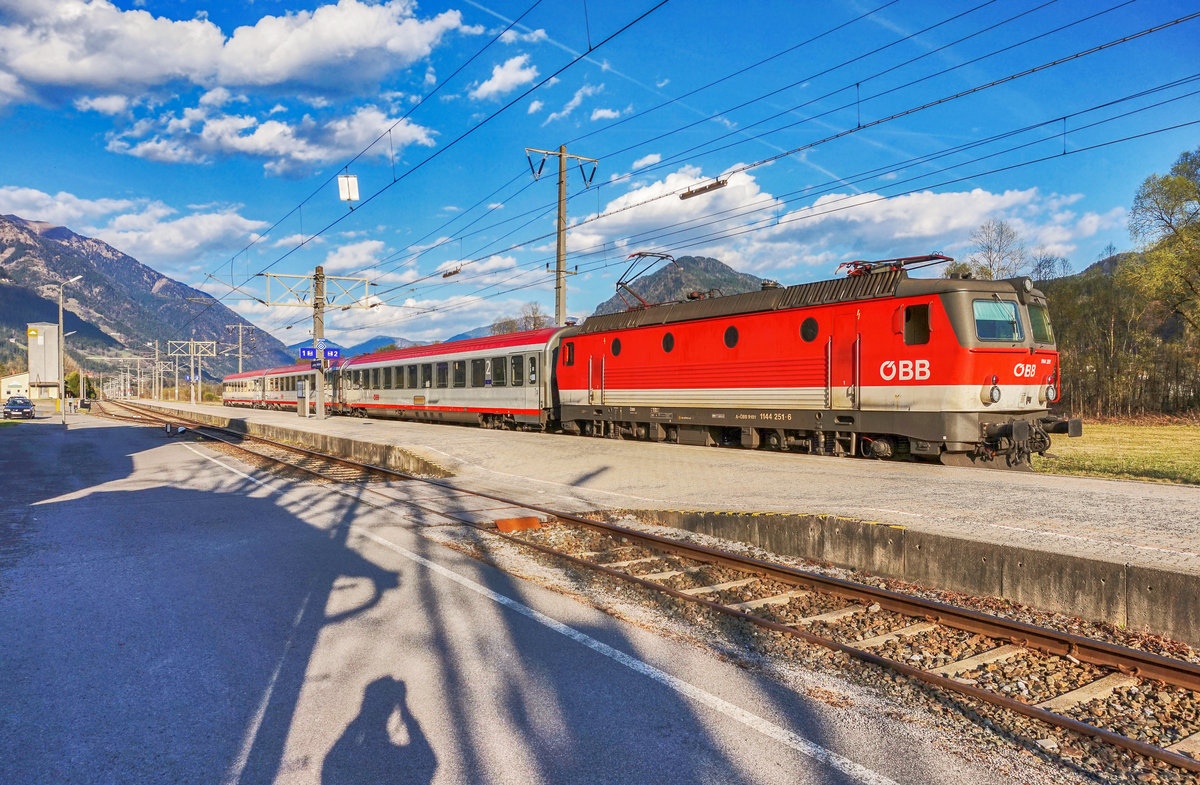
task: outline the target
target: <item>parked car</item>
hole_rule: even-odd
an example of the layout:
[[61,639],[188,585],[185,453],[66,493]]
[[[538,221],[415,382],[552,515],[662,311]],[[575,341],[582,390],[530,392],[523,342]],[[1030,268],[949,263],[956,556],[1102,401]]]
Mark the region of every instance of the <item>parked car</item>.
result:
[[8,419],[12,417],[23,417],[27,419],[33,419],[35,416],[35,409],[33,403],[27,398],[20,396],[11,396],[5,403],[3,409],[3,418]]

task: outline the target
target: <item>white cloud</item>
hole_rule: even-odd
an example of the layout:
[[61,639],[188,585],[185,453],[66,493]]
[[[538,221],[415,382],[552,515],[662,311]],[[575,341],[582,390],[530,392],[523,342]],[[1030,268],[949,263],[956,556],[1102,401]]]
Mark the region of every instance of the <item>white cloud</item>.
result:
[[119,95],[105,95],[93,97],[83,97],[76,100],[73,105],[81,111],[95,111],[107,115],[119,115],[125,113],[130,107],[132,102],[127,96]]
[[162,214],[147,214],[144,221],[135,215],[126,221],[113,221],[117,225],[125,224],[123,228],[101,227],[88,232],[143,262],[164,272],[163,267],[170,268],[213,254],[222,254],[243,247],[252,234],[268,226],[267,222],[248,219],[232,211],[184,215],[171,220],[162,220]]
[[544,106],[544,102],[538,100],[534,100],[529,106],[527,112],[529,114],[534,114],[540,111]]
[[533,82],[538,77],[538,69],[534,66],[528,66],[529,54],[523,54],[511,58],[501,65],[494,66],[491,77],[477,86],[468,93],[473,100],[481,100],[489,98],[496,98],[515,89],[519,86]]
[[23,218],[66,226],[82,235],[96,237],[164,274],[177,275],[189,265],[208,256],[239,250],[270,224],[239,215],[235,207],[206,206],[184,215],[162,202],[142,199],[86,199],[62,191],[52,195],[35,189],[5,186],[0,188],[0,213],[15,214]]
[[[164,162],[200,163],[219,156],[240,155],[264,159],[264,168],[270,173],[283,174],[354,155],[376,140],[382,130],[393,126],[388,142],[397,153],[410,145],[433,146],[433,131],[404,119],[398,121],[376,106],[362,106],[351,115],[320,123],[307,116],[294,125],[278,119],[261,120],[251,114],[237,115],[210,111],[209,107],[188,108],[178,115],[165,115],[157,120],[137,123],[125,132],[110,135],[107,145],[108,151]],[[390,154],[387,145],[377,145],[370,154],[381,158]]]
[[378,240],[366,240],[344,245],[330,251],[325,258],[324,266],[327,271],[334,272],[339,272],[359,270],[370,268],[377,264],[385,249],[385,244]]
[[416,4],[410,0],[391,0],[381,3],[344,0],[314,9],[261,17],[252,25],[239,27],[229,36],[202,15],[179,21],[138,9],[122,10],[107,0],[41,0],[6,8],[7,23],[0,30],[0,100],[19,100],[66,91],[135,95],[179,80],[202,86],[298,86],[339,93],[374,82],[427,56],[448,32],[463,29],[459,11],[447,11],[425,20],[415,18]]
[[501,34],[499,39],[501,43],[507,44],[520,43],[535,43],[548,40],[548,36],[545,30],[540,28],[526,33],[518,33],[511,29],[505,31]]
[[595,108],[591,115],[591,120],[594,121],[604,119],[616,119],[620,117],[621,113],[616,110],[605,108]]
[[133,208],[137,202],[132,200],[107,198],[94,200],[82,198],[62,191],[52,195],[36,189],[13,186],[2,186],[0,190],[0,214],[14,214],[27,220],[40,221],[79,229],[84,222],[91,222],[102,216]]
[[591,85],[585,84],[577,90],[571,100],[558,112],[550,114],[543,123],[543,126],[553,121],[566,118],[576,109],[580,106],[585,98],[598,94],[604,90],[604,85]]
[[636,160],[632,165],[632,169],[636,170],[644,167],[657,164],[662,160],[662,156],[656,153],[652,153]]

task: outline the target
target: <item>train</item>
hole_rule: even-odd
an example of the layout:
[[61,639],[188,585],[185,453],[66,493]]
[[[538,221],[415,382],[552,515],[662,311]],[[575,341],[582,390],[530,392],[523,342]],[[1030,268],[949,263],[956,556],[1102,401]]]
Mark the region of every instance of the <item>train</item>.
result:
[[[845,277],[784,287],[766,281],[760,291],[639,307],[570,325],[375,353],[333,362],[325,372],[325,407],[329,414],[468,424],[486,428],[552,431],[584,436],[930,462],[998,468],[1028,468],[1032,454],[1046,454],[1053,434],[1082,435],[1081,420],[1049,411],[1061,396],[1060,364],[1046,298],[1029,277],[989,280],[968,277],[922,278],[908,274],[913,267],[947,259],[937,255],[852,263]],[[223,404],[299,411],[302,390],[313,390],[316,372],[307,364],[233,374],[224,379]]]

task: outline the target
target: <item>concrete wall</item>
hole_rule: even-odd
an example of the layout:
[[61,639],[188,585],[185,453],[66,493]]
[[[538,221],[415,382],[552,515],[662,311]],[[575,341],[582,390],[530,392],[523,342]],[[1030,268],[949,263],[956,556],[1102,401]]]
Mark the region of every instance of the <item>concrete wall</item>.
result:
[[935,588],[1001,598],[1038,608],[1159,634],[1200,646],[1200,575],[1184,574],[997,544],[972,541],[861,520],[822,515],[653,510],[620,511],[642,521],[753,544],[779,554],[794,556],[908,581]]

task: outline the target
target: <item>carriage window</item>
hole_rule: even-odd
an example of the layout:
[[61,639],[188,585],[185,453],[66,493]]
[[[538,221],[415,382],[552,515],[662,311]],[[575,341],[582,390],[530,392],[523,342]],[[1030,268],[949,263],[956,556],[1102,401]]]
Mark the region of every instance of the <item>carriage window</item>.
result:
[[382,370],[382,389],[392,389],[392,369],[388,367],[383,369]]
[[370,385],[371,389],[377,390],[380,389],[380,368],[374,368],[370,370],[371,377],[371,381]]
[[530,356],[528,364],[528,381],[531,386],[537,383],[537,356]]
[[1047,310],[1042,305],[1030,304],[1028,308],[1030,319],[1031,332],[1035,342],[1048,344],[1054,342],[1054,337]]
[[453,361],[453,386],[456,388],[466,387],[467,376],[466,375],[466,361]]
[[562,365],[566,366],[572,366],[574,363],[574,342],[563,343],[563,351],[562,355],[563,359]]
[[523,383],[523,364],[521,355],[516,355],[511,357],[511,386],[521,386]]
[[447,388],[449,385],[449,364],[446,362],[436,363],[436,386],[439,388]]
[[397,366],[392,368],[393,376],[393,384],[395,389],[404,389],[405,385],[405,369],[401,366]]
[[432,364],[421,364],[421,388],[431,388],[433,381],[433,375]]
[[407,385],[409,389],[416,389],[419,387],[418,378],[418,365],[412,365],[407,367],[407,379],[408,383]]
[[982,340],[1007,341],[1013,342],[1023,340],[1023,332],[1017,314],[1017,303],[1011,301],[989,300],[974,300],[973,307],[977,337]]
[[905,308],[904,323],[904,341],[906,345],[922,345],[928,343],[930,336],[929,313],[929,304],[909,306]]

